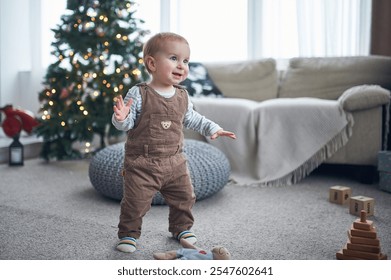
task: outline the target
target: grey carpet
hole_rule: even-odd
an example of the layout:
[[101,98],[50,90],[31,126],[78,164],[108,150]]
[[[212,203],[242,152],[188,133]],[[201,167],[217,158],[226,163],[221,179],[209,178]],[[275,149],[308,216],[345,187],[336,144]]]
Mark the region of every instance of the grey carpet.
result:
[[[5,164],[0,165],[0,259],[23,260],[35,259],[50,260],[54,259],[95,260],[101,259],[120,260],[134,259],[145,260],[152,259],[153,252],[177,249],[180,245],[172,239],[167,231],[168,223],[168,206],[153,206],[144,219],[143,233],[139,243],[139,250],[133,254],[124,254],[115,250],[116,236],[120,202],[103,197],[92,188],[88,176],[88,160],[55,162],[46,163],[39,159],[26,160],[24,167],[10,167]],[[254,187],[229,184],[219,192],[211,197],[196,203],[194,207],[196,222],[193,228],[199,239],[198,246],[208,249],[217,244],[225,245],[231,252],[234,259],[247,260],[330,260],[335,259],[335,253],[343,247],[347,240],[347,231],[356,217],[349,214],[348,207],[330,203],[328,199],[329,186],[342,185],[351,187],[354,195],[363,195],[375,198],[375,216],[371,217],[378,231],[383,253],[391,255],[391,194],[380,190],[377,184],[368,185],[359,183],[350,176],[333,172],[313,172],[311,175],[296,185],[280,187]]]

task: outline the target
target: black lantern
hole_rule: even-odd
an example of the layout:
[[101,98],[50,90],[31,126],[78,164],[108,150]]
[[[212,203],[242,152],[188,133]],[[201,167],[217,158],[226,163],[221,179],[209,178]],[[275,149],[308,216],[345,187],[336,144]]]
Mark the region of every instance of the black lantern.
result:
[[12,166],[23,166],[24,164],[24,148],[20,141],[19,140],[19,135],[15,137],[14,136],[13,141],[9,147],[9,165]]
[[[16,109],[11,105],[7,105],[0,108],[0,113],[4,113],[6,117],[3,122],[0,122],[1,127],[2,127],[5,134],[9,137],[13,139],[13,141],[9,147],[9,166],[24,166],[24,150],[23,145],[19,142],[20,135],[22,130],[30,134],[32,132],[33,128],[39,125],[39,123],[33,116],[29,111],[24,110],[20,109]],[[0,117],[1,120],[1,114]]]

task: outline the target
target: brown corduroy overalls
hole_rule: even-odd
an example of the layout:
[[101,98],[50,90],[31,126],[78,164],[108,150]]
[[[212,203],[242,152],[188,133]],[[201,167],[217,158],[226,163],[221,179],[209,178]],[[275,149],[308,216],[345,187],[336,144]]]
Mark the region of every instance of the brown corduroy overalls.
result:
[[185,156],[182,151],[183,145],[183,122],[188,104],[187,92],[181,88],[176,88],[175,94],[170,98],[166,98],[160,95],[146,84],[138,84],[142,99],[142,110],[133,129],[129,130],[125,148],[124,171],[124,192],[121,204],[121,211],[119,224],[118,237],[122,238],[128,236],[138,239],[141,235],[142,219],[150,208],[152,200],[156,192],[160,191],[169,207],[169,231],[175,234],[188,230],[192,227],[194,220],[191,210],[195,202],[195,196],[189,173]]

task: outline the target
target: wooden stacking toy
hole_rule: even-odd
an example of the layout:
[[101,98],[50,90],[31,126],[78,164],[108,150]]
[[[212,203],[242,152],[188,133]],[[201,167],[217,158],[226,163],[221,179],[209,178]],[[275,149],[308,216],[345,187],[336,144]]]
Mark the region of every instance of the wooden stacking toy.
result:
[[373,225],[373,221],[367,220],[367,214],[365,210],[361,210],[360,219],[356,219],[353,223],[350,230],[348,232],[348,241],[343,249],[342,249],[336,253],[336,258],[339,260],[387,260],[387,255],[381,253],[380,242],[377,235],[376,229]]

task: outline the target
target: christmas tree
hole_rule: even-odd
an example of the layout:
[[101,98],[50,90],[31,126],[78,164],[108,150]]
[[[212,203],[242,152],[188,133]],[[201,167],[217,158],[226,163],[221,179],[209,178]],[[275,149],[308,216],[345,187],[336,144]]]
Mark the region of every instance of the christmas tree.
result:
[[113,105],[117,96],[126,94],[127,90],[134,85],[146,79],[147,75],[143,65],[142,55],[143,38],[148,32],[141,29],[142,20],[135,17],[136,6],[134,2],[126,0],[67,0],[67,13],[61,17],[61,23],[54,28],[55,40],[52,44],[53,48],[52,54],[58,59],[49,66],[43,83],[45,87],[39,94],[41,118],[39,127],[35,130],[38,136],[42,136],[44,141],[41,156],[46,159],[65,159],[80,158],[82,154],[75,144],[85,143],[87,149],[95,136],[99,136],[100,142],[98,149],[104,147],[108,138],[112,136],[118,136],[121,132],[112,127],[111,120]]

